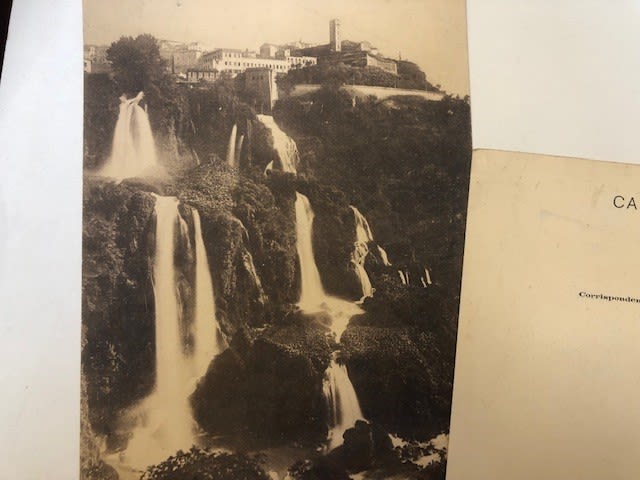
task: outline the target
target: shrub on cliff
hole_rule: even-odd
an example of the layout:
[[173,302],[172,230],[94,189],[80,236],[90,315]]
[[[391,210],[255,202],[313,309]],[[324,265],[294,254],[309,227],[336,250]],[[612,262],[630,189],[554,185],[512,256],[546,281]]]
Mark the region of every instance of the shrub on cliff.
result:
[[179,452],[157,465],[149,467],[140,479],[142,480],[269,480],[269,476],[264,471],[257,460],[246,455],[214,452],[193,447],[187,452]]
[[146,95],[156,99],[162,95],[160,90],[167,89],[171,81],[166,70],[166,61],[161,57],[158,42],[152,35],[142,34],[135,37],[123,36],[117,41],[113,42],[107,50],[106,54],[112,68],[114,81],[121,92],[131,96],[140,91],[144,91]]

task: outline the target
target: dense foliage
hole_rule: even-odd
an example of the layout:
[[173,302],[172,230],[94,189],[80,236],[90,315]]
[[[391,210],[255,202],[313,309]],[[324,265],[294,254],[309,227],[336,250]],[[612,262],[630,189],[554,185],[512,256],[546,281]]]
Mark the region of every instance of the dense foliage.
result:
[[187,452],[180,451],[159,464],[148,468],[140,480],[266,480],[270,478],[264,471],[256,460],[245,455],[213,452],[193,447]]
[[294,86],[298,84],[315,84],[330,85],[336,87],[347,84],[363,85],[387,87],[396,87],[398,82],[398,77],[394,74],[377,67],[358,67],[346,65],[343,63],[320,63],[320,64],[303,68],[290,70],[287,74],[278,80],[278,85],[286,91],[289,91]]
[[161,57],[158,42],[154,37],[148,34],[142,34],[134,38],[129,36],[122,37],[108,48],[106,53],[112,69],[115,83],[119,91],[131,97],[143,90],[147,96],[151,96],[154,100],[160,96],[160,90],[171,88],[172,81],[166,70],[166,61]]

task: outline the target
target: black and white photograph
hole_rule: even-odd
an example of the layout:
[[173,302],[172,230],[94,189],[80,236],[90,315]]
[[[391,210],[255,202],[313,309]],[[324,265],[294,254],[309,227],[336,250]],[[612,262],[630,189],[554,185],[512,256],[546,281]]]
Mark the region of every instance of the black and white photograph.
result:
[[87,480],[286,480],[445,479],[472,147],[465,0],[247,0],[240,2],[193,0],[84,0],[84,80],[80,478]]

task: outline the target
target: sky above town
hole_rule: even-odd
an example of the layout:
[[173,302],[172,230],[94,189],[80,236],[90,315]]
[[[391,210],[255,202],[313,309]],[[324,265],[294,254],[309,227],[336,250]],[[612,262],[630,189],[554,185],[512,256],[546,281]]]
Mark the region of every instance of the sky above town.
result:
[[250,0],[236,1],[190,0],[84,0],[85,44],[109,44],[121,37],[149,33],[161,39],[189,42],[199,42],[208,48],[235,48],[257,50],[263,42],[279,44],[297,41],[325,44],[329,42],[329,19],[340,18],[342,39],[371,42],[383,55],[396,59],[400,56],[416,63],[425,71],[430,82],[441,85],[448,93],[463,95],[469,94],[465,0]]

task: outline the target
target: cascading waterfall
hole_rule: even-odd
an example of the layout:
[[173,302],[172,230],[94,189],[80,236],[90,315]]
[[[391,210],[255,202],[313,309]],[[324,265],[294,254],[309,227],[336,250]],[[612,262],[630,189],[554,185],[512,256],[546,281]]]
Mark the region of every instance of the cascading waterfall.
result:
[[327,404],[332,426],[328,438],[328,448],[330,450],[342,444],[344,431],[354,426],[357,420],[363,420],[363,417],[357,396],[352,384],[349,378],[346,366],[337,362],[337,351],[332,356],[330,365],[325,374],[325,379],[323,385],[323,391]]
[[[280,161],[281,171],[292,173],[297,173],[297,166],[299,162],[299,155],[296,143],[279,128],[272,116],[266,115],[257,115],[257,119],[270,131],[273,139],[274,147],[278,154]],[[270,162],[264,172],[274,169],[274,163]]]
[[156,216],[156,248],[153,269],[153,282],[155,305],[156,379],[154,392],[143,401],[141,408],[144,423],[133,432],[133,436],[127,448],[126,456],[130,463],[142,467],[163,459],[181,448],[188,448],[193,442],[193,422],[188,401],[188,382],[191,376],[183,350],[180,331],[179,310],[174,262],[175,240],[180,218],[177,198],[156,196],[155,212]]
[[258,299],[260,303],[265,304],[267,300],[267,298],[263,287],[254,264],[253,257],[249,251],[245,249],[242,254],[242,258],[245,269],[251,277],[258,292]]
[[[301,292],[298,306],[307,313],[315,313],[325,310],[332,318],[331,329],[338,343],[352,316],[363,311],[357,305],[326,294],[324,290],[313,252],[313,224],[314,214],[308,198],[296,191],[295,209],[296,225],[296,247],[300,265],[301,279]],[[332,449],[341,444],[345,430],[354,426],[356,420],[363,418],[355,390],[349,378],[346,366],[335,361],[339,352],[334,352],[331,362],[325,373],[323,391],[331,422],[328,437],[328,447]],[[296,144],[277,125],[271,116],[257,115],[258,119],[271,131],[275,148],[280,158],[280,164],[283,171],[295,174],[299,156]],[[265,168],[265,173],[274,167],[273,161]]]
[[371,282],[364,266],[369,250],[369,242],[373,241],[373,235],[367,220],[355,206],[349,206],[354,214],[356,226],[356,240],[354,243],[354,250],[351,255],[351,261],[354,267],[360,283],[362,291],[361,301],[368,297],[372,296],[374,291]]
[[314,257],[312,241],[312,229],[314,214],[307,197],[297,192],[296,193],[295,209],[296,217],[296,245],[300,263],[301,279],[301,293],[299,305],[303,310],[310,310],[319,307],[325,301],[326,297],[321,281],[320,275]]
[[228,166],[232,167],[236,167],[235,158],[235,150],[236,142],[237,126],[238,125],[234,124],[231,131],[229,139],[226,158],[226,162]]
[[147,112],[139,106],[138,102],[144,97],[141,91],[136,98],[130,99],[122,96],[120,105],[119,114],[114,133],[111,155],[100,172],[101,175],[114,178],[119,180],[147,174],[158,166],[155,144]]
[[176,281],[177,276],[174,261],[177,237],[188,235],[188,229],[178,210],[179,202],[175,197],[156,196],[156,247],[153,268],[153,282],[155,309],[156,380],[154,391],[140,405],[139,410],[142,424],[135,429],[124,456],[126,462],[141,469],[166,458],[180,449],[187,449],[195,442],[195,425],[188,399],[197,381],[205,372],[212,358],[225,348],[216,319],[214,292],[201,227],[200,217],[196,209],[192,210],[194,226],[196,255],[195,290],[195,316],[191,327],[195,346],[190,354],[186,354],[181,333],[181,316]]
[[384,266],[392,266],[388,258],[387,252],[380,246],[378,244],[378,247],[377,247],[382,261]]
[[194,357],[195,371],[195,377],[198,378],[205,374],[212,358],[223,350],[225,346],[221,336],[216,316],[215,299],[207,255],[202,235],[201,223],[199,213],[195,208],[192,212],[194,224],[196,251],[195,305],[195,317],[192,329],[193,337],[195,341]]
[[[323,310],[329,313],[332,319],[331,329],[337,342],[340,342],[342,334],[346,328],[351,317],[355,314],[363,312],[357,305],[326,294],[322,285],[321,278],[313,255],[312,232],[314,214],[307,197],[296,192],[295,210],[296,214],[297,250],[300,263],[301,277],[301,293],[299,305],[302,310],[310,313]],[[355,390],[349,378],[346,366],[338,363],[336,359],[338,352],[334,352],[330,365],[326,371],[323,386],[323,391],[330,418],[328,441],[328,448],[332,449],[341,444],[344,432],[349,428],[353,427],[356,421],[363,418]]]
[[[362,291],[361,303],[365,298],[373,296],[374,290],[369,277],[365,268],[365,263],[369,250],[369,244],[374,242],[374,237],[369,224],[365,216],[354,206],[349,206],[354,214],[356,229],[356,238],[354,244],[354,249],[351,255],[351,260],[360,283]],[[386,252],[381,246],[377,245],[380,258],[384,266],[391,266]]]

